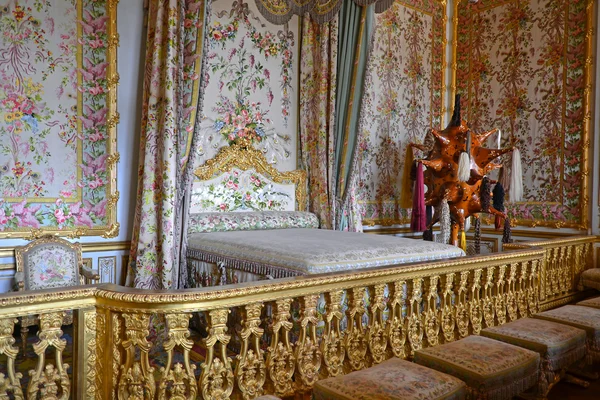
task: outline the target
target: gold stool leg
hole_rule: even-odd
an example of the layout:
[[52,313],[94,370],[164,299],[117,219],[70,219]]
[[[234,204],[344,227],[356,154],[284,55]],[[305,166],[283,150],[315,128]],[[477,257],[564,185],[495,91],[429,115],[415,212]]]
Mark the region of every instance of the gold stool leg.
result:
[[27,343],[28,332],[29,330],[27,326],[22,325],[21,328],[21,336],[23,353],[25,354],[26,353]]

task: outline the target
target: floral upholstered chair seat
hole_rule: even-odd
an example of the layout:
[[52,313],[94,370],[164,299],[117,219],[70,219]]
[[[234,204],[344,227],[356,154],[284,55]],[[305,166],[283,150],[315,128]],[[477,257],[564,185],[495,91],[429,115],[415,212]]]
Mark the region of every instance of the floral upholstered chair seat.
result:
[[[29,290],[52,289],[86,284],[98,280],[99,276],[83,266],[80,243],[71,243],[66,240],[51,236],[45,236],[31,242],[27,245],[15,248],[16,268],[15,278],[18,290]],[[21,319],[21,333],[24,348],[26,345],[28,327],[37,324],[37,316],[28,316]],[[72,323],[73,317],[72,312],[65,315],[64,325]]]
[[542,360],[540,367],[541,378],[535,392],[544,398],[553,385],[558,382],[568,367],[584,357],[586,353],[586,334],[584,330],[567,325],[539,319],[524,318],[499,326],[483,329],[480,335],[538,352]]
[[464,399],[466,395],[466,388],[465,383],[449,375],[397,358],[393,358],[367,369],[353,372],[349,374],[317,381],[313,389],[313,400],[394,400],[398,399],[407,400],[450,400]]
[[461,340],[421,350],[415,352],[414,361],[419,364],[455,376],[466,383],[469,397],[473,399],[508,400],[533,387],[538,383],[540,359],[539,353],[506,343],[480,336],[469,336]]
[[569,325],[586,331],[587,337],[586,341],[588,362],[596,361],[600,361],[600,309],[578,305],[567,305],[562,307],[536,314],[532,317]]

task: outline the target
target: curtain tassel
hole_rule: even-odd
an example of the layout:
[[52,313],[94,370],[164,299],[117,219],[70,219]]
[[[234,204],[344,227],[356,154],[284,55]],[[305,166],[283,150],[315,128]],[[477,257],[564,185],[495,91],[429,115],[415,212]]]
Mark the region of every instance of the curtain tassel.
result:
[[504,229],[502,239],[502,243],[504,244],[508,243],[512,243],[511,232],[510,222],[509,218],[506,218],[504,222]]
[[470,177],[470,163],[471,141],[471,134],[472,133],[468,132],[466,142],[465,151],[461,153],[459,157],[458,168],[457,172],[459,181],[465,182],[469,181]]
[[426,215],[424,193],[424,182],[423,165],[418,162],[414,187],[412,212],[411,221],[411,230],[414,232],[422,232],[426,230]]
[[466,234],[464,230],[461,233],[460,243],[459,247],[464,251],[466,252],[467,248],[466,239]]
[[412,147],[408,144],[406,151],[403,173],[401,187],[401,198],[400,200],[402,208],[407,209],[412,207],[412,187],[411,170],[413,165],[414,159]]
[[474,226],[475,224],[474,243],[474,248],[475,254],[480,254],[481,252],[481,222],[479,217],[475,217],[475,221]]
[[441,206],[440,217],[440,243],[448,244],[450,239],[451,233],[451,222],[450,211],[447,199],[444,198],[441,203],[440,208]]
[[423,239],[424,241],[428,241],[432,242],[433,240],[433,232],[431,227],[423,232]]
[[[505,193],[503,185],[501,183],[497,183],[494,188],[492,193],[493,199],[493,205],[494,209],[498,211],[503,213],[505,211],[504,202]],[[496,230],[500,230],[502,227],[504,218],[499,215],[495,215],[495,221],[494,225]]]
[[523,188],[522,169],[520,152],[518,148],[515,148],[512,155],[512,164],[510,181],[509,198],[510,202],[518,202],[522,200],[523,194]]

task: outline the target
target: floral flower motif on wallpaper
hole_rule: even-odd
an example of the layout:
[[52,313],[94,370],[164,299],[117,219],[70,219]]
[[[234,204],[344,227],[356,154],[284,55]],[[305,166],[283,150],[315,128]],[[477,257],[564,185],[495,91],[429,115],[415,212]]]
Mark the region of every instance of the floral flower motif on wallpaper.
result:
[[[107,59],[106,0],[77,0],[58,7],[48,0],[36,0],[23,4],[9,2],[0,18],[0,166],[0,230],[28,227],[63,227],[106,225],[106,201],[108,178],[106,169],[107,147],[106,116]],[[57,209],[58,202],[68,204],[63,216]],[[78,20],[77,9],[80,1],[82,19]],[[78,66],[78,48],[81,48],[81,62]],[[48,199],[56,200],[56,204],[50,203]]]
[[[463,105],[473,129],[481,131],[496,127],[502,129],[505,146],[513,142],[520,148],[523,163],[525,203],[507,205],[509,216],[521,220],[554,221],[559,224],[576,224],[580,217],[581,182],[582,136],[585,114],[585,97],[586,1],[578,0],[565,5],[566,0],[544,0],[537,2],[504,2],[497,0],[486,0],[480,4],[460,5],[458,14],[459,22],[457,61],[457,91],[466,95]],[[511,157],[505,157],[503,161],[510,168]],[[476,26],[477,36],[471,33]]]
[[[207,133],[202,135],[201,155],[200,159],[204,159],[205,151],[238,142],[250,143],[262,149],[269,160],[274,162],[286,160],[292,154],[290,134],[286,133],[293,100],[293,64],[294,34],[286,27],[275,34],[261,21],[254,10],[255,5],[241,1],[221,10],[213,4],[212,21],[209,30],[210,50],[208,54],[208,71],[205,76],[208,83],[207,92],[216,99],[201,126]],[[272,70],[279,65],[279,75]]]
[[250,173],[249,181],[245,182],[243,178],[244,173],[237,171],[233,171],[230,173],[225,174],[219,182],[201,186],[194,189],[192,197],[192,208],[200,208],[202,212],[225,211],[239,211],[243,210],[262,211],[279,211],[284,210],[286,205],[291,199],[288,194],[275,190],[272,183],[265,181],[257,174]]
[[400,207],[400,177],[407,143],[422,141],[429,126],[440,127],[442,104],[441,88],[443,80],[443,25],[436,20],[443,17],[444,9],[435,1],[417,2],[406,5],[397,2],[384,13],[377,15],[374,47],[368,63],[365,81],[365,93],[362,104],[361,129],[358,145],[359,153],[359,178],[357,190],[364,219],[368,223],[388,224],[401,223],[409,216],[409,211]]

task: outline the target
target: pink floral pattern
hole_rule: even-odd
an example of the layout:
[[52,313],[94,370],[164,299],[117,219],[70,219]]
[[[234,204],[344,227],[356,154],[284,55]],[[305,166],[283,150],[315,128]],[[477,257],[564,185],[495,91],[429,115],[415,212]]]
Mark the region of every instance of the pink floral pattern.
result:
[[285,163],[292,170],[295,166],[293,162],[295,150],[294,138],[297,126],[290,120],[294,115],[294,55],[296,47],[293,24],[282,26],[266,24],[258,17],[255,3],[242,1],[225,4],[214,4],[209,27],[209,37],[208,68],[205,75],[208,96],[214,99],[203,122],[202,156],[204,160],[213,156],[212,151],[224,145],[249,142],[264,151],[269,162]]
[[[508,215],[517,221],[543,221],[576,228],[587,210],[582,208],[582,162],[585,149],[582,137],[585,121],[586,97],[586,51],[588,40],[587,13],[591,12],[586,1],[551,0],[516,2],[505,2],[497,0],[483,0],[475,4],[461,3],[458,8],[457,63],[457,91],[463,95],[463,111],[472,129],[479,132],[499,127],[503,134],[503,145],[516,144],[521,150],[523,166],[524,202],[507,205]],[[510,156],[505,156],[504,164],[510,164]]]
[[27,265],[25,280],[26,279],[28,290],[33,290],[71,286],[75,286],[79,284],[79,277],[78,273],[79,269],[77,254],[73,251],[68,250],[63,246],[49,244],[40,246],[27,254],[24,261]]
[[107,7],[106,0],[79,0],[75,2],[36,0],[23,2],[9,1],[0,17],[0,137],[0,230],[16,230],[24,228],[61,229],[105,227],[109,225],[107,199],[112,193],[107,162],[112,147],[108,142],[108,123],[107,94],[110,84],[107,73],[110,61],[108,57]]
[[396,2],[385,12],[376,16],[376,29],[373,49],[368,61],[362,105],[361,124],[357,145],[358,157],[358,176],[357,193],[363,216],[363,224],[378,224],[387,225],[406,222],[410,216],[410,210],[400,208],[400,182],[407,143],[412,142],[422,142],[428,129],[432,127],[439,128],[442,123],[443,99],[442,87],[444,80],[444,44],[445,30],[443,22],[446,7],[434,0]]

